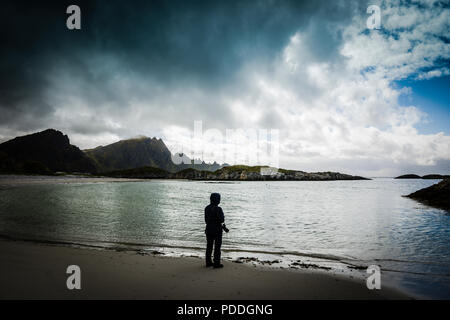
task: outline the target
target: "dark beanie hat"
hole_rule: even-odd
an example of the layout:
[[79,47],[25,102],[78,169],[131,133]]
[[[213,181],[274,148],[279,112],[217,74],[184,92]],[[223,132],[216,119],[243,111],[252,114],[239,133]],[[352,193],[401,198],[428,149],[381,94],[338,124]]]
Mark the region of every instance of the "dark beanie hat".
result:
[[212,204],[217,205],[220,203],[220,199],[221,197],[219,193],[211,193],[210,200]]

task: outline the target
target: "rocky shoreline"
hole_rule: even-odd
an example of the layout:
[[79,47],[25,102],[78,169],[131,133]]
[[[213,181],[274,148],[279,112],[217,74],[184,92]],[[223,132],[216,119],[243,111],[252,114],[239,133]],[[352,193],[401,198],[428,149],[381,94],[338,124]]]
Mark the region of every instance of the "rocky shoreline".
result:
[[278,169],[261,166],[228,166],[215,171],[214,172],[189,168],[175,173],[171,173],[161,169],[151,167],[147,167],[125,170],[111,172],[103,174],[104,176],[122,178],[160,179],[177,179],[223,181],[322,181],[345,180],[371,180],[367,178],[334,172],[319,172],[311,173],[293,170]]
[[421,189],[417,191],[406,196],[407,197],[411,198],[427,205],[443,209],[450,212],[450,179],[448,178],[438,183],[426,188]]

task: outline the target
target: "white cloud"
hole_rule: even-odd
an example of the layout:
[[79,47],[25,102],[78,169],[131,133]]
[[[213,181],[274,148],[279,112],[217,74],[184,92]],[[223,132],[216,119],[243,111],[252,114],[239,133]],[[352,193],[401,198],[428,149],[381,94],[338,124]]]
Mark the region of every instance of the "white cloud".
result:
[[[365,32],[365,16],[355,17],[352,24],[342,27],[343,41],[340,52],[341,58],[333,61],[317,62],[304,39],[312,37],[301,31],[297,32],[280,54],[280,58],[273,62],[273,68],[265,68],[260,71],[251,67],[242,71],[247,82],[246,91],[229,102],[230,110],[242,119],[241,126],[262,127],[262,114],[267,113],[281,119],[276,122],[281,130],[281,165],[299,169],[328,170],[331,162],[340,163],[344,170],[368,175],[384,173],[396,174],[406,167],[415,166],[419,167],[434,166],[439,160],[450,160],[450,137],[440,133],[425,135],[418,132],[415,126],[425,120],[427,115],[420,110],[420,106],[399,106],[399,95],[410,93],[411,88],[393,88],[392,81],[412,77],[424,79],[448,74],[448,70],[435,66],[438,59],[450,59],[450,45],[439,39],[448,28],[449,11],[431,7],[424,9],[413,7],[401,8],[398,2],[382,3],[383,11],[384,31]],[[355,160],[362,162],[357,169],[351,167]],[[386,168],[380,170],[374,163],[382,163]],[[221,146],[210,145],[205,148],[217,148]]]

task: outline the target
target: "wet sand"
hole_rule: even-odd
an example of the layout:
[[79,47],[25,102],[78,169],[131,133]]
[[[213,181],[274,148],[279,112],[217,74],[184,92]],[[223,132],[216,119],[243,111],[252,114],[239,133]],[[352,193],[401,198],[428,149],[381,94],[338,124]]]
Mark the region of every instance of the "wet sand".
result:
[[[224,261],[224,269],[205,268],[202,259],[190,257],[177,258],[158,255],[141,255],[134,252],[122,252],[71,247],[20,241],[0,240],[0,299],[7,299],[407,299],[408,296],[395,290],[383,287],[379,290],[368,290],[364,280],[350,279],[339,275],[311,270],[277,270]],[[69,265],[78,265],[81,270],[81,290],[68,290],[66,286],[67,277],[66,270]]]

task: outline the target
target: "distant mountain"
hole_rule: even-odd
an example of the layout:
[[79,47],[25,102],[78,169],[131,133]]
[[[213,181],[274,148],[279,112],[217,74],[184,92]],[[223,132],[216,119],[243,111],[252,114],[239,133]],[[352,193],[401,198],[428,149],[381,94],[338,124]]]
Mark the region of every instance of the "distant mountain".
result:
[[263,180],[362,180],[366,178],[333,172],[322,172],[310,173],[299,171],[272,168],[265,166],[248,166],[240,165],[230,166],[226,164],[220,165],[216,162],[212,164],[192,160],[184,154],[172,154],[161,139],[145,137],[124,140],[108,145],[82,151],[78,148],[70,144],[68,137],[59,131],[49,129],[42,132],[15,138],[0,145],[0,173],[45,174],[51,174],[57,172],[78,173],[93,173],[118,177],[149,178],[166,178],[204,180],[243,180],[254,181]]
[[176,163],[180,163],[176,165],[176,171],[180,171],[186,169],[194,169],[202,171],[215,171],[222,168],[223,167],[228,166],[228,164],[223,164],[221,165],[214,161],[212,164],[204,162],[199,159],[192,160],[185,154],[181,153],[178,153],[174,154],[174,159],[177,159]]
[[24,136],[18,137],[0,144],[0,172],[5,173],[45,174],[59,172],[69,172],[92,173],[97,172],[96,167],[92,160],[85,155],[78,147],[70,144],[68,137],[61,132],[53,129],[48,129],[44,131]]
[[397,177],[394,179],[443,179],[448,178],[450,177],[449,175],[431,174],[425,175],[421,177],[421,176],[414,174],[406,174]]
[[172,161],[172,154],[161,139],[145,137],[140,137],[121,141],[105,146],[100,146],[93,149],[83,150],[95,163],[100,172],[108,172],[125,170],[144,167],[150,167],[159,168],[171,172],[176,172],[188,168],[194,168],[200,170],[213,171],[223,167],[216,163],[210,164],[203,162],[196,164],[184,154],[175,154],[174,158],[179,157],[179,161]]
[[106,146],[100,146],[93,149],[84,150],[87,156],[91,158],[95,162],[97,167],[100,172],[105,172],[130,169],[149,166],[163,169],[169,171],[173,171],[177,169],[171,158],[171,153],[161,139],[144,137],[134,138],[135,139],[122,140]]

